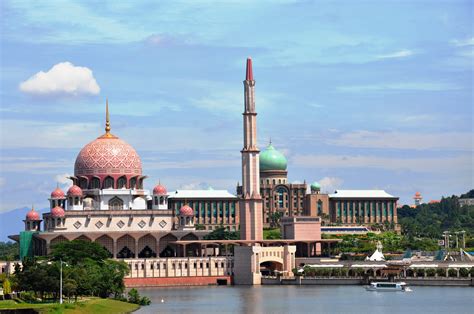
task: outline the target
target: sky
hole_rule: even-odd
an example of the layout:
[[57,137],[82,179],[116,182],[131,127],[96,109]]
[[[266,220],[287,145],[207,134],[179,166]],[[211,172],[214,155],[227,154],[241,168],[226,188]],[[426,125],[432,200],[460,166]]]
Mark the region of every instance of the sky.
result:
[[290,182],[320,182],[323,192],[332,192],[336,189],[382,189],[400,198],[400,204],[411,204],[414,193],[419,190],[427,201],[466,192],[474,187],[473,128],[474,11],[472,1],[275,1],[6,1],[0,1],[0,54],[1,62],[0,85],[0,213],[28,206],[47,208],[49,194],[58,184],[65,189],[70,184],[66,177],[73,174],[74,161],[81,148],[104,132],[105,100],[109,99],[112,132],[133,146],[141,156],[146,188],[151,188],[160,180],[169,190],[207,188],[234,190],[237,182],[241,181],[240,154],[242,143],[243,80],[245,76],[245,58],[252,56],[255,81],[259,147],[263,150],[270,140],[288,158],[288,178]]

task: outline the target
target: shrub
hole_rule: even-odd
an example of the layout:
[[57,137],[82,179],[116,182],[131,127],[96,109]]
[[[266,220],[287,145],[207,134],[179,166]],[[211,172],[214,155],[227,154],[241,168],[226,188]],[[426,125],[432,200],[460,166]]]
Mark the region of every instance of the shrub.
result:
[[26,302],[30,302],[29,303],[37,301],[37,299],[34,293],[34,292],[29,291],[25,291],[20,294],[20,299],[21,299]]
[[457,277],[457,271],[456,269],[452,269],[452,268],[448,270],[448,273],[449,277]]
[[474,277],[474,267],[471,267],[470,271],[471,277]]
[[142,305],[148,305],[152,302],[151,301],[148,297],[141,297],[137,290],[134,288],[132,288],[128,293],[128,302],[131,303]]
[[424,277],[425,271],[424,269],[418,268],[416,271],[417,276],[420,277]]
[[434,277],[436,273],[436,269],[432,268],[428,268],[426,271],[426,275],[429,277]]
[[339,268],[333,268],[331,271],[331,275],[337,277],[341,276],[342,274],[342,270]]
[[439,276],[444,277],[446,276],[446,270],[443,268],[437,268],[436,270],[436,274]]
[[469,269],[465,268],[460,268],[459,271],[461,277],[468,277],[469,273]]

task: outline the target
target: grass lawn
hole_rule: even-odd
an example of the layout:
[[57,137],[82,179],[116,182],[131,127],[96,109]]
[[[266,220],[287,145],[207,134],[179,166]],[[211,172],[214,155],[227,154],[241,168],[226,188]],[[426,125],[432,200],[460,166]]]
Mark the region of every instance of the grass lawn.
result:
[[23,309],[27,308],[36,309],[41,313],[63,313],[67,314],[92,313],[108,313],[112,314],[115,313],[129,313],[139,309],[138,305],[110,299],[91,298],[91,299],[86,300],[75,303],[66,303],[60,306],[58,303],[38,304],[20,303],[10,300],[0,301],[0,309]]

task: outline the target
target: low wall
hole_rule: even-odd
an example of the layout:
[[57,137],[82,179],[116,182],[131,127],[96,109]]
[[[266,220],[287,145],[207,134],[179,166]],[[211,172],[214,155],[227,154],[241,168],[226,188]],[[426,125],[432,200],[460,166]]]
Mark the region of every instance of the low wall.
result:
[[[351,277],[335,278],[337,277],[296,277],[293,279],[282,279],[274,277],[262,277],[262,285],[367,285],[369,282],[361,277],[357,278]],[[411,286],[474,286],[474,279],[470,278],[397,278],[395,282],[405,282]],[[370,281],[387,281],[387,278],[371,278]]]
[[124,281],[126,287],[147,287],[170,286],[199,286],[218,285],[218,280],[223,282],[225,280],[227,285],[232,284],[232,276],[196,276],[194,277],[178,277],[156,278],[125,278]]

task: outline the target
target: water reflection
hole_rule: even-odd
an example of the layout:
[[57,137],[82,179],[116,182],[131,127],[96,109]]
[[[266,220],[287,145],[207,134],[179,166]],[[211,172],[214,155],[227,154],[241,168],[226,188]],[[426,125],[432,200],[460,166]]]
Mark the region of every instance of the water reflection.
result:
[[[413,287],[414,291],[410,293],[400,292],[368,292],[361,286],[232,286],[224,287],[213,286],[211,287],[189,287],[147,288],[139,289],[140,293],[151,298],[153,302],[151,306],[143,307],[136,313],[296,313],[422,313],[471,313],[474,306],[474,288],[465,287]],[[160,303],[162,298],[165,303]]]

